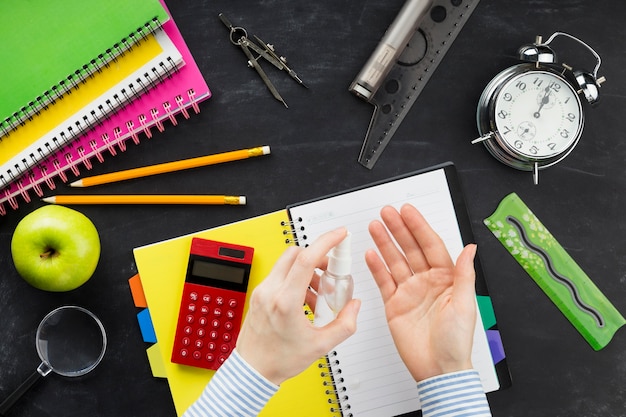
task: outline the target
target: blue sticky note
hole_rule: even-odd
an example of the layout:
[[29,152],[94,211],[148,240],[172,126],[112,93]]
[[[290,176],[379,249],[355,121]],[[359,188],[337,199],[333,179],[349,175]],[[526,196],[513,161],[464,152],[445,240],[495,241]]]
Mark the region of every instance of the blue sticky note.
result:
[[137,316],[143,340],[148,343],[156,343],[156,335],[150,314],[147,308],[139,312]]

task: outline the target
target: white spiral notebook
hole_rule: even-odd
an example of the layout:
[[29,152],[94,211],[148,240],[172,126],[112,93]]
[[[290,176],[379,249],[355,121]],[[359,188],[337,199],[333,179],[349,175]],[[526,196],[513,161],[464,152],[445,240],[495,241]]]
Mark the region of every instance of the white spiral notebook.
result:
[[[364,251],[375,246],[368,232],[370,220],[380,218],[380,209],[387,204],[398,208],[407,202],[417,207],[445,243],[452,258],[457,259],[465,244],[473,242],[471,227],[453,164],[445,164],[420,173],[414,173],[357,189],[290,206],[288,210],[298,245],[305,245],[327,231],[344,225],[352,235],[352,275],[355,281],[354,297],[362,301],[355,334],[327,355],[327,363],[334,385],[329,391],[338,394],[331,401],[333,412],[344,416],[367,417],[396,416],[421,409],[417,396],[416,384],[398,354],[387,325],[382,297],[364,259]],[[491,342],[481,320],[477,320],[474,338],[472,361],[479,373],[485,392],[495,391],[510,383],[507,370],[498,375],[490,347]],[[487,295],[481,270],[477,267],[478,294]],[[328,319],[328,312],[320,311],[325,303],[318,303],[315,320],[323,322]],[[502,351],[501,346],[493,347]]]

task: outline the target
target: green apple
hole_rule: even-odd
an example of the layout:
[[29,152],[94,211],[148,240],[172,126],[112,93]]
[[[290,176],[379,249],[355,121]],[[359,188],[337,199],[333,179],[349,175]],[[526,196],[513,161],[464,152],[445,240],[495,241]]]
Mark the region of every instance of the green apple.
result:
[[13,261],[17,271],[23,279],[36,288],[47,291],[60,292],[72,290],[82,285],[93,275],[100,257],[100,241],[98,232],[91,220],[81,213],[63,206],[51,205],[39,208],[25,216],[18,224],[12,237],[11,246]]

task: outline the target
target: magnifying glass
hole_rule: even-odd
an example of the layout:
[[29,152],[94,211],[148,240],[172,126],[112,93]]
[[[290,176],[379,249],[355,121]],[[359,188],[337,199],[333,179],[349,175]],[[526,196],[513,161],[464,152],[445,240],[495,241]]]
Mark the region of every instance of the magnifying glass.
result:
[[84,375],[94,369],[102,359],[106,350],[107,340],[105,330],[100,320],[92,312],[77,306],[62,306],[48,313],[39,324],[36,335],[36,349],[42,362],[32,374],[11,394],[0,405],[0,416],[4,415],[16,402],[23,395],[39,381],[52,372],[65,377],[76,377]]

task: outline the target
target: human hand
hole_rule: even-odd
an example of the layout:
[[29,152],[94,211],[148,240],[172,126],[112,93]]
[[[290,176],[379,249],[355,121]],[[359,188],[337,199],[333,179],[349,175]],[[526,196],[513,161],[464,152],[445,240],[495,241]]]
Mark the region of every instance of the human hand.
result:
[[[476,251],[476,245],[467,245],[459,256],[455,266],[442,240],[432,229],[420,213],[413,206],[406,204],[399,211],[391,207],[381,209],[381,217],[389,232],[381,222],[376,220],[370,223],[369,231],[382,257],[373,250],[366,251],[366,262],[378,285],[384,301],[386,314],[390,330],[399,353],[414,379],[418,382],[433,376],[472,368],[471,355],[476,316],[474,256]],[[390,231],[400,248],[393,242]]]
[[321,236],[307,248],[297,247],[289,247],[276,263],[270,273],[263,282],[256,287],[251,296],[249,309],[238,337],[237,351],[248,363],[270,381],[278,385],[287,379],[299,374],[314,362],[356,331],[356,319],[361,301],[353,299],[341,310],[336,319],[323,327],[315,327],[304,314],[302,306],[305,302],[314,309],[316,297],[308,288],[310,284],[315,287],[319,281],[315,268],[325,269],[328,261],[326,254],[346,237],[347,231],[342,228],[327,233]]

